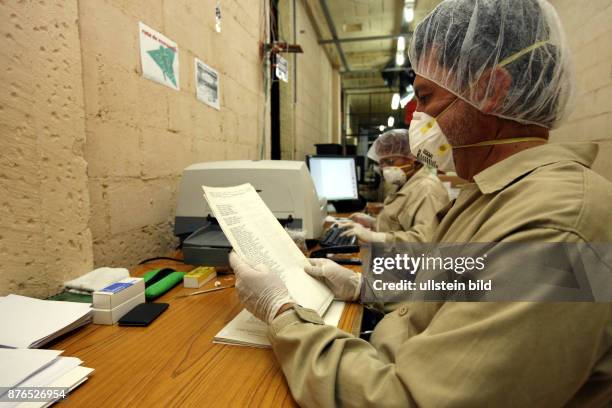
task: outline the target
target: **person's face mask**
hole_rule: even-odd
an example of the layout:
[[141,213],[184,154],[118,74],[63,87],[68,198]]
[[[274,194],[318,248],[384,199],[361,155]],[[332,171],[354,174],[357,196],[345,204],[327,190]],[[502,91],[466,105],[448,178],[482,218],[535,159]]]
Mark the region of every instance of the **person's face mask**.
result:
[[456,98],[444,111],[434,118],[423,112],[415,112],[409,128],[409,139],[411,151],[416,155],[418,161],[436,168],[446,173],[455,171],[453,156],[453,149],[463,149],[477,147],[498,145],[531,142],[537,141],[546,143],[548,139],[536,137],[524,137],[500,139],[488,140],[473,144],[455,146],[451,146],[447,138],[438,123],[439,118],[451,108],[459,98]]
[[407,180],[407,175],[401,167],[389,166],[382,169],[383,178],[387,183],[398,186],[402,186]]
[[438,119],[453,106],[457,99],[455,99],[446,109],[435,118],[424,112],[415,112],[409,127],[409,139],[411,152],[416,156],[418,161],[445,172],[455,171],[451,145],[438,123]]

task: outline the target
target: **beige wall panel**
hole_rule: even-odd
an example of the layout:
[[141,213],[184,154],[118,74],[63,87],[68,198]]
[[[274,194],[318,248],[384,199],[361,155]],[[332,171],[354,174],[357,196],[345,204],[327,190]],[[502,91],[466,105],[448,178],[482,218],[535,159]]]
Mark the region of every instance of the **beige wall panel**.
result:
[[577,84],[577,94],[572,107],[573,111],[566,123],[552,132],[551,142],[597,142],[600,146],[600,152],[593,169],[612,181],[612,168],[609,163],[612,141],[612,47],[610,43],[612,36],[612,0],[592,0],[588,1],[552,0],[551,2],[558,12],[566,32],[573,58]]

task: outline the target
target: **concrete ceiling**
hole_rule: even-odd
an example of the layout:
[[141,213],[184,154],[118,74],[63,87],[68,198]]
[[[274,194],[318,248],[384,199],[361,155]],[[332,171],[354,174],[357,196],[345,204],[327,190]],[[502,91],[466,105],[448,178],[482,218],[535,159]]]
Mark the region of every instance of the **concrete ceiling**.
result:
[[[384,36],[398,34],[401,28],[403,0],[327,0],[330,13],[336,27],[338,38],[343,39],[352,39],[365,37]],[[395,40],[390,38],[385,40],[377,40],[353,42],[345,42],[341,44],[344,53],[345,53],[350,70],[359,70],[382,66],[385,64],[395,49]]]
[[[352,114],[351,125],[354,132],[359,124],[367,122],[386,124],[386,118],[393,113],[390,106],[392,94],[395,90],[385,87],[380,71],[395,56],[397,40],[393,38],[362,41],[345,41],[352,39],[386,36],[396,36],[402,33],[410,33],[419,22],[438,4],[441,0],[416,0],[414,21],[410,24],[406,24],[403,19],[404,0],[304,0],[319,29],[320,41],[326,49],[332,64],[342,72],[342,86]],[[401,116],[397,110],[396,115]]]

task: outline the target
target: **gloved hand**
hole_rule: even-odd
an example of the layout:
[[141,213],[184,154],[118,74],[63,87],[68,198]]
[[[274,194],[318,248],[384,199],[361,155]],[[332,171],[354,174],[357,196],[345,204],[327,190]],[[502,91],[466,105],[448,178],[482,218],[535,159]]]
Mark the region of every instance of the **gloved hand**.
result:
[[359,213],[354,213],[349,216],[350,219],[355,222],[364,226],[364,227],[371,228],[375,225],[376,220],[377,219],[373,217],[364,213],[358,212]]
[[229,258],[231,266],[236,276],[236,282],[235,286],[240,300],[247,310],[259,319],[267,323],[271,323],[279,310],[284,304],[295,303],[289,294],[287,289],[284,283],[279,276],[271,271],[265,265],[260,265],[255,268],[251,267],[247,262],[232,250]]
[[340,234],[342,236],[357,236],[358,239],[365,242],[385,242],[386,238],[386,233],[375,232],[369,229],[358,223],[354,222],[338,224],[339,227],[348,229]]
[[360,295],[362,282],[361,274],[356,273],[340,265],[329,259],[323,258],[313,258],[308,260],[310,265],[305,266],[305,271],[328,286],[331,290],[337,299],[347,301],[354,301],[358,299]]

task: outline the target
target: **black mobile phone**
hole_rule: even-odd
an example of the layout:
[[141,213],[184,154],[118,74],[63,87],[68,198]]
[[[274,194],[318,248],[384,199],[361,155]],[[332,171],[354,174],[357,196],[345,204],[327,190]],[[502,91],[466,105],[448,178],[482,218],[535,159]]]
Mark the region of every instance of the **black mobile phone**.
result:
[[138,326],[142,327],[147,326],[157,318],[162,313],[168,308],[169,304],[165,303],[140,303],[124,315],[118,322],[119,326]]

